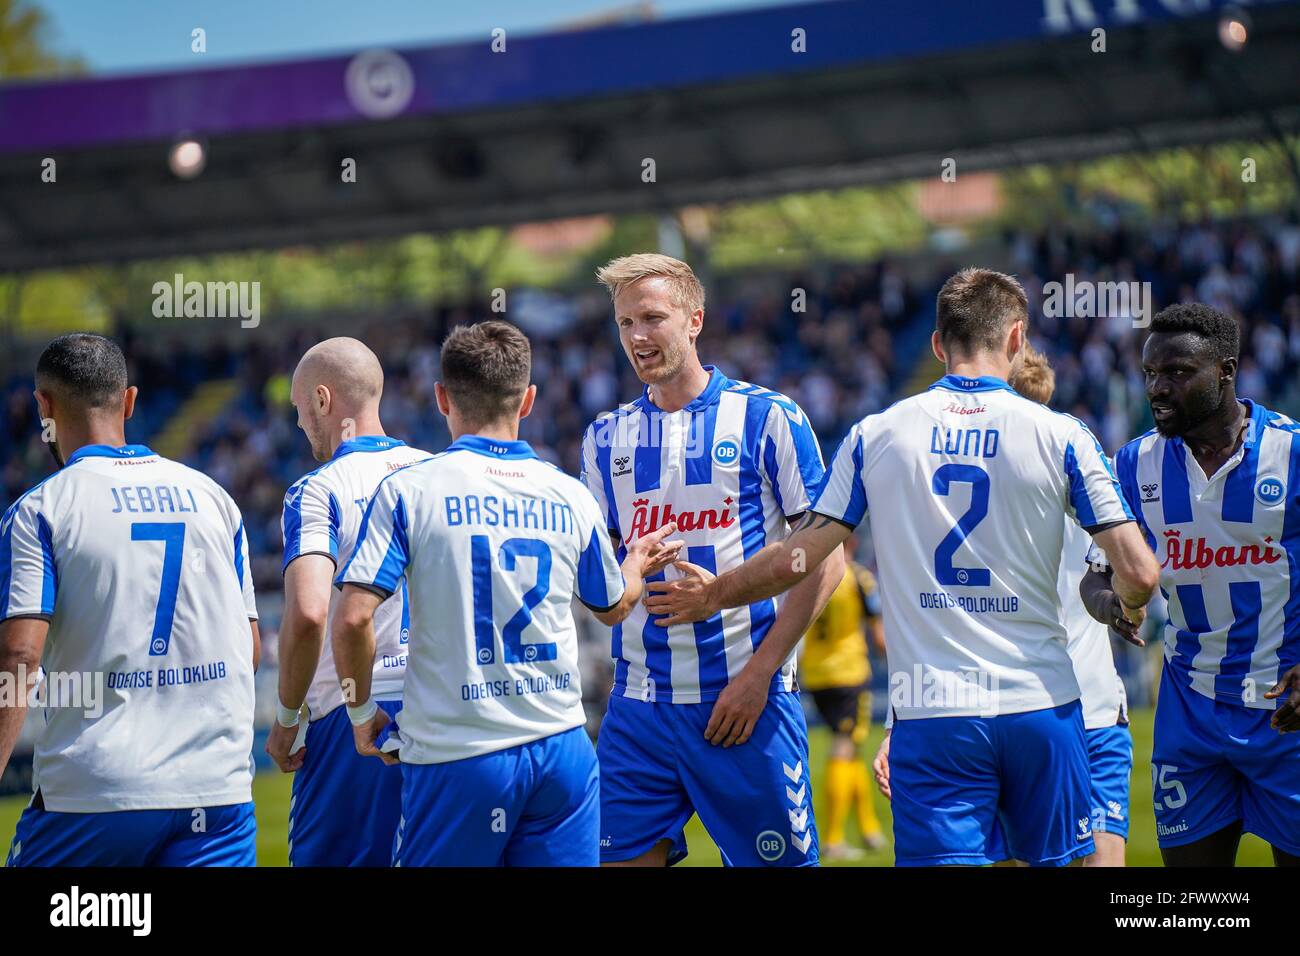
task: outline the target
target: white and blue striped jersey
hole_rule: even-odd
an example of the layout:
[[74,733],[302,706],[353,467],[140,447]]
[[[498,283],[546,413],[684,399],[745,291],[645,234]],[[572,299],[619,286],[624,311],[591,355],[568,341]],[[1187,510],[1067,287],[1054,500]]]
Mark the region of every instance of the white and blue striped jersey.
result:
[[524,744],[583,725],[577,635],[571,607],[575,596],[596,610],[607,610],[622,600],[625,583],[597,503],[578,481],[538,458],[527,443],[470,436],[459,437],[444,453],[385,478],[373,494],[354,554],[335,582],[359,584],[388,597],[407,581],[412,621],[403,705],[398,715],[402,762],[430,764],[463,759]]
[[1249,421],[1242,447],[1212,476],[1207,476],[1181,438],[1166,439],[1153,430],[1125,445],[1116,456],[1116,467],[1124,493],[1161,565],[1161,589],[1169,605],[1163,652],[1172,677],[1206,697],[1258,709],[1273,710],[1278,702],[1262,697],[1288,669],[1300,662],[1300,427],[1290,419],[1245,400]]
[[64,467],[18,499],[0,521],[0,618],[38,617],[50,622],[41,664],[46,672],[46,725],[36,745],[34,785],[50,811],[75,812],[192,808],[249,802],[254,710],[253,648],[249,621],[257,619],[243,519],[231,497],[209,477],[140,446],[88,445],[72,453]]
[[[807,417],[793,401],[778,393],[730,379],[714,367],[706,366],[711,378],[703,392],[678,412],[663,412],[650,401],[648,389],[636,400],[595,420],[584,437],[582,479],[600,504],[609,530],[626,544],[675,520],[685,560],[718,574],[735,568],[770,543],[788,535],[787,518],[804,512],[823,471],[820,449]],[[771,599],[724,611],[703,622],[662,627],[652,622],[641,603],[613,633],[612,652],[615,663],[614,695],[668,703],[698,703],[714,700],[747,663],[775,620],[778,602]],[[773,678],[772,692],[795,690],[795,656],[793,652]],[[674,580],[681,573],[670,567],[646,580]]]
[[[369,499],[380,481],[395,470],[429,458],[431,454],[408,446],[400,440],[385,436],[362,436],[341,443],[329,461],[290,486],[286,495],[281,519],[284,545],[283,569],[302,554],[326,554],[339,569],[351,558]],[[376,610],[374,621],[376,651],[370,696],[383,701],[400,699],[405,672],[410,621],[405,584]],[[332,590],[321,657],[306,699],[312,721],[320,718],[344,702],[329,640],[339,595]]]
[[878,558],[890,678],[891,705],[899,719],[1015,713],[1060,706],[1081,696],[1067,647],[1058,584],[1066,514],[1090,533],[1132,519],[1109,464],[1095,438],[1081,422],[1022,397],[999,378],[945,376],[927,391],[859,421],[840,445],[811,509],[855,528],[869,515]]
[[1114,726],[1120,722],[1127,722],[1127,703],[1124,685],[1116,669],[1108,628],[1091,617],[1081,599],[1079,588],[1089,566],[1088,558],[1094,547],[1090,536],[1071,519],[1065,519],[1064,546],[1058,580],[1058,589],[1062,610],[1062,620],[1067,636],[1067,647],[1079,686],[1085,729],[1097,729]]

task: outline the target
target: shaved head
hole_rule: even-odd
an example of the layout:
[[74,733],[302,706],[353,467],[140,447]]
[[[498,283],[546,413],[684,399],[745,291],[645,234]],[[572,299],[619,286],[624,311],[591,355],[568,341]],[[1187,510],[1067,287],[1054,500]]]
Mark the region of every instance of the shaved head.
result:
[[320,385],[327,387],[334,396],[334,400],[355,411],[378,402],[382,394],[383,384],[383,371],[377,356],[361,341],[348,337],[336,337],[322,341],[308,350],[301,359],[294,374],[295,387],[300,383],[309,391]]
[[335,437],[341,434],[344,440],[355,435],[358,421],[378,420],[378,410],[383,388],[383,371],[377,356],[362,342],[352,337],[335,337],[320,342],[304,354],[294,373],[291,389],[291,399],[299,414],[299,425],[308,436],[316,460],[325,461],[332,455]]

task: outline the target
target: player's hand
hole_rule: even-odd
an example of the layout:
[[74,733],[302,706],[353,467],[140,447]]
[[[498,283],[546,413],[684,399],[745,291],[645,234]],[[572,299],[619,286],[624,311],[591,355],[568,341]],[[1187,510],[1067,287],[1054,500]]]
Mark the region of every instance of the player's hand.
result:
[[1289,698],[1277,708],[1270,719],[1270,726],[1284,734],[1300,730],[1300,665],[1296,665],[1287,672],[1276,685],[1264,694],[1265,699],[1278,699],[1290,689]]
[[[1146,607],[1131,608],[1126,605],[1116,596],[1116,600],[1120,607],[1120,615],[1124,620],[1132,625],[1134,633],[1140,628],[1145,619],[1146,613]],[[1140,646],[1144,646],[1144,642],[1140,642],[1125,635],[1127,640]],[[1121,634],[1126,633],[1116,625],[1116,630],[1120,630]]]
[[628,554],[637,556],[641,563],[641,577],[647,577],[657,573],[678,560],[685,541],[680,539],[672,541],[664,540],[670,535],[676,532],[677,527],[674,521],[649,534],[641,536],[627,546]]
[[[1134,609],[1127,609],[1117,594],[1111,591],[1111,601],[1108,610],[1110,628],[1116,632],[1126,641],[1138,647],[1144,647],[1146,642],[1138,637],[1142,622],[1145,617],[1145,608]],[[1132,618],[1129,614],[1136,615],[1136,621]]]
[[394,754],[382,752],[376,747],[375,742],[380,732],[390,721],[389,716],[382,708],[378,708],[371,720],[363,724],[353,726],[355,747],[359,755],[378,757],[387,765],[397,765],[400,761]]
[[673,625],[706,620],[718,611],[710,603],[709,585],[716,576],[703,568],[685,561],[676,561],[673,565],[682,575],[680,579],[660,582],[648,582],[643,603],[650,615],[664,615],[653,622],[658,626],[667,627]]
[[891,732],[887,731],[877,752],[872,762],[872,769],[876,784],[884,797],[892,801],[892,795],[890,787],[889,753],[891,736]]
[[714,746],[721,744],[724,748],[745,743],[750,738],[769,696],[770,676],[764,680],[761,675],[752,673],[751,668],[746,667],[725,687],[715,703],[704,733],[705,738]]
[[294,773],[303,766],[306,752],[305,746],[292,753],[291,751],[299,733],[299,726],[285,727],[276,720],[272,722],[271,730],[266,744],[265,751],[283,773]]

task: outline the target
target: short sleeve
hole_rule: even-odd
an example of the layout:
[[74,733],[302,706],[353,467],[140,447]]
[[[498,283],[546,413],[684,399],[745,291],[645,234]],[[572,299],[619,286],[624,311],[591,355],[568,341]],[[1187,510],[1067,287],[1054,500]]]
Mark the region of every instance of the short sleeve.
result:
[[864,422],[859,422],[840,443],[813,499],[811,510],[854,528],[858,527],[868,514],[868,504],[863,477],[864,445]]
[[336,587],[347,583],[361,585],[379,593],[386,599],[398,589],[410,561],[407,506],[397,483],[391,480],[397,472],[380,482],[371,500],[362,521],[356,546],[350,559],[335,579]]
[[247,615],[250,620],[257,620],[258,616],[251,570],[249,546],[242,519],[240,519],[233,539],[233,553],[236,575],[241,588],[243,600]]
[[1068,434],[1062,465],[1067,484],[1067,498],[1068,510],[1080,526],[1091,533],[1135,519],[1121,489],[1120,483],[1112,465],[1094,436],[1082,422],[1070,418],[1073,427]]
[[283,553],[282,572],[295,559],[304,554],[318,553],[328,555],[337,565],[339,554],[339,533],[342,519],[340,506],[334,494],[324,487],[323,482],[313,475],[308,475],[290,487],[285,497],[282,515]]
[[790,400],[784,398],[773,402],[767,418],[763,441],[763,465],[778,505],[785,516],[793,516],[806,511],[823,476],[824,466],[819,445],[808,418],[798,406]]
[[49,618],[54,613],[58,589],[58,573],[51,525],[40,509],[42,499],[36,494],[28,494],[13,505],[0,520],[0,620],[16,617],[34,617]]
[[582,461],[579,479],[594,498],[602,518],[602,522],[609,531],[618,534],[619,528],[616,515],[610,506],[611,490],[608,486],[608,455],[609,449],[606,419],[600,419],[589,426],[584,436],[582,447]]
[[584,495],[584,507],[580,508],[579,531],[582,548],[578,562],[575,588],[578,598],[595,612],[609,610],[622,599],[626,584],[598,503],[592,496]]

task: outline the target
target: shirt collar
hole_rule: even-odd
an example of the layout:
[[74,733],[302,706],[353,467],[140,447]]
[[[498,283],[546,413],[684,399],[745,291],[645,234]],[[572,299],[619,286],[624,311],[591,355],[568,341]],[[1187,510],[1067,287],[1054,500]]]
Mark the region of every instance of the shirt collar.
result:
[[475,435],[462,435],[447,448],[448,452],[462,450],[490,457],[506,460],[518,460],[538,457],[527,441],[520,440],[506,441]]
[[124,459],[137,459],[155,456],[156,453],[143,444],[131,444],[120,446],[114,446],[103,444],[84,445],[75,451],[66,461],[65,466],[87,457],[102,457]]
[[1265,428],[1266,417],[1265,408],[1249,399],[1239,399],[1246,409],[1246,414],[1251,424],[1246,428],[1243,440],[1243,447],[1252,447],[1258,444]]
[[340,443],[330,460],[335,460],[353,452],[376,452],[406,445],[402,440],[386,436],[359,436]]
[[[710,373],[710,378],[703,391],[684,407],[683,411],[693,412],[702,410],[717,402],[718,397],[731,380],[715,366],[705,364],[704,370]],[[663,411],[650,399],[649,386],[645,386],[641,400],[644,407],[650,410]]]
[[992,376],[969,377],[947,374],[930,386],[930,389],[942,389],[965,392],[983,392],[1001,390],[1015,393],[1014,389],[1003,379]]
[[[1239,398],[1238,401],[1245,407],[1246,413],[1242,428],[1244,432],[1241,445],[1228,460],[1230,461],[1238,455],[1245,449],[1253,448],[1260,440],[1266,421],[1265,408],[1249,399]],[[1181,448],[1185,448],[1186,444],[1182,436],[1174,436],[1166,439],[1167,442]]]
[[[1210,482],[1233,471],[1245,462],[1246,458],[1253,453],[1261,438],[1266,425],[1265,408],[1249,399],[1239,399],[1240,403],[1246,407],[1246,417],[1243,421],[1243,432],[1241,446],[1234,451],[1214,475],[1206,476],[1206,480]],[[1185,470],[1188,460],[1195,461],[1195,457],[1187,447],[1184,440],[1180,435],[1166,440],[1174,446],[1183,457]]]

